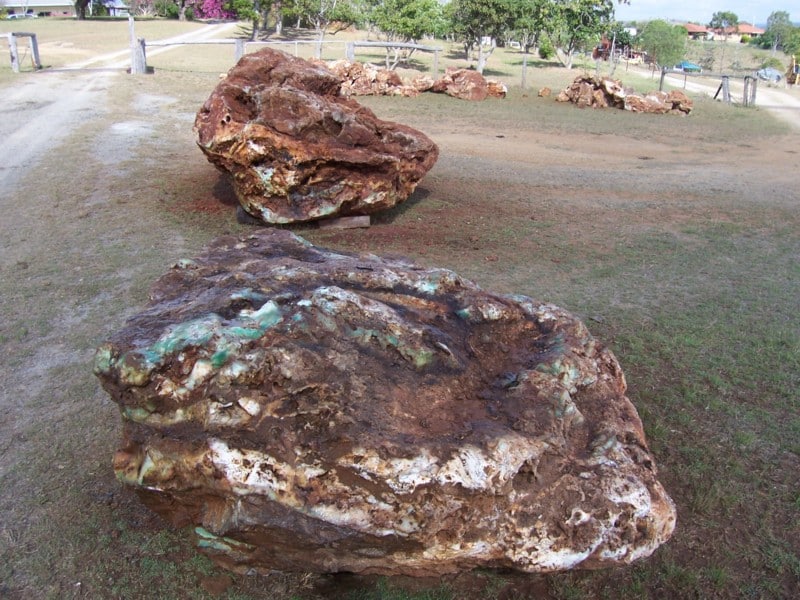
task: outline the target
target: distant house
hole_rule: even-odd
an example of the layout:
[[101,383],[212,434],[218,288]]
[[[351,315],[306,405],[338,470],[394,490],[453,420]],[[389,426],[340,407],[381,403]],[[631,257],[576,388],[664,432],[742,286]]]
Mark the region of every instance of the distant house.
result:
[[742,37],[746,35],[752,39],[759,37],[765,33],[765,30],[746,22],[740,22],[737,26],[733,26],[723,29],[717,29],[713,30],[715,36],[734,42],[739,43]]
[[102,4],[106,8],[108,15],[114,17],[125,16],[129,16],[129,8],[126,3],[122,0],[103,0]]
[[713,39],[713,33],[704,25],[693,23],[685,23],[681,25],[687,30],[688,35],[691,39],[698,40]]
[[75,17],[75,8],[72,0],[5,0],[4,5],[9,14],[33,14],[39,16],[60,16]]

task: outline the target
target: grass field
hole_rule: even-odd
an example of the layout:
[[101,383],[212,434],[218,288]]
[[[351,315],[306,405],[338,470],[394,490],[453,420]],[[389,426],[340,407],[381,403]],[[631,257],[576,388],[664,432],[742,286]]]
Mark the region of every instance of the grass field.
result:
[[[765,110],[726,106],[699,96],[690,118],[577,109],[534,94],[543,85],[557,90],[578,75],[548,64],[531,64],[528,91],[517,88],[519,55],[499,53],[489,61],[491,72],[513,84],[508,99],[469,104],[441,96],[363,99],[379,116],[420,128],[440,145],[440,160],[407,203],[374,218],[371,229],[329,233],[310,226],[293,228],[315,244],[353,251],[404,254],[426,265],[448,267],[494,291],[529,294],[576,312],[620,359],[665,485],[679,508],[676,536],[651,558],[627,568],[542,576],[483,570],[435,580],[299,574],[231,575],[194,550],[190,532],[168,528],[115,481],[110,463],[119,435],[119,415],[90,372],[93,349],[145,304],[150,283],[178,259],[194,255],[216,235],[249,230],[235,221],[231,187],[195,147],[191,126],[194,115],[226,69],[227,51],[199,46],[195,53],[170,52],[154,57],[155,75],[133,77],[118,74],[98,95],[97,108],[2,194],[0,282],[0,371],[4,372],[0,425],[0,598],[301,598],[398,599],[793,598],[800,592],[800,320],[800,213],[797,202],[800,142]],[[127,23],[85,23],[38,20],[44,62],[56,67],[127,46]],[[153,22],[137,24],[141,35],[156,39],[202,25]],[[11,74],[0,69],[0,92],[50,74]],[[641,90],[653,88],[646,74],[617,73]],[[448,61],[464,61],[454,50]]]

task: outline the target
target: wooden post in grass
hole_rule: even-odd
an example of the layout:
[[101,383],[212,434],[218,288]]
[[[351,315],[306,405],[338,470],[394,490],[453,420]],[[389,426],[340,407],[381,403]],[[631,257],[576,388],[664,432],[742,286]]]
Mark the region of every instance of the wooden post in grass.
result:
[[235,62],[237,63],[244,56],[246,49],[246,40],[239,38],[235,39]]
[[17,42],[17,38],[22,37],[28,37],[31,51],[31,57],[34,70],[38,70],[42,68],[39,55],[37,38],[35,33],[13,32],[7,35],[9,46],[12,71],[16,73],[20,73],[20,65],[19,52]]
[[129,40],[131,52],[131,59],[130,74],[143,74],[147,73],[147,69],[145,49],[145,40],[142,38],[136,38],[134,24],[134,18],[130,14],[128,18],[129,30]]
[[435,47],[434,51],[433,64],[432,70],[433,68],[433,79],[436,80],[438,79],[439,59],[439,55],[440,49]]
[[12,71],[16,73],[20,73],[19,58],[16,37],[13,33],[9,33],[7,37],[8,37],[8,41],[10,50],[10,56]]
[[754,106],[756,101],[757,79],[751,76],[746,76],[744,79],[744,91],[743,102],[744,106]]
[[729,82],[729,76],[723,74],[721,83],[714,97],[715,101],[722,90],[723,96],[723,102],[730,104],[731,100]]

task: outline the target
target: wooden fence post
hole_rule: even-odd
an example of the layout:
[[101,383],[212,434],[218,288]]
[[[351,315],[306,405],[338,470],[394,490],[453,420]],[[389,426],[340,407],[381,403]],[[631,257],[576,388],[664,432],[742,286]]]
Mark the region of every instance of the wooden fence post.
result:
[[12,71],[16,73],[20,73],[19,57],[17,44],[16,37],[13,33],[9,33],[8,38],[10,51],[10,55]]
[[146,74],[148,71],[146,60],[146,43],[144,38],[139,38],[131,49],[131,68],[130,70],[131,74]]
[[137,39],[135,35],[134,18],[130,14],[128,18],[129,32],[129,40],[131,52],[131,57],[130,74],[145,74],[147,70],[145,51],[145,40],[142,38]]
[[757,79],[751,76],[746,76],[744,79],[744,91],[743,102],[744,106],[754,106],[756,101]]
[[9,46],[12,71],[19,74],[21,68],[17,38],[24,37],[28,37],[31,51],[31,57],[34,70],[42,69],[42,67],[39,55],[36,34],[32,33],[13,32],[5,34],[8,40]]
[[32,58],[34,69],[38,70],[43,68],[42,67],[39,55],[38,44],[36,33],[30,35],[30,46],[32,53]]
[[715,101],[719,95],[720,91],[724,92],[723,93],[723,102],[730,104],[731,100],[729,84],[729,76],[723,74],[721,83],[714,97]]

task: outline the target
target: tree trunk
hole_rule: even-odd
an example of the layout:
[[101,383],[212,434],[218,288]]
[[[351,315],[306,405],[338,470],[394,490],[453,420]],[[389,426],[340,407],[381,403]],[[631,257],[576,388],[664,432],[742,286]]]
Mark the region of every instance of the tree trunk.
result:
[[483,74],[488,59],[491,55],[496,46],[494,39],[493,39],[488,51],[485,51],[483,45],[479,43],[479,51],[478,62],[476,67],[477,73]]
[[282,24],[283,16],[282,1],[278,0],[279,1],[273,2],[273,9],[275,16],[276,21],[275,28],[275,32],[278,37],[282,34]]
[[87,8],[89,4],[90,0],[78,0],[75,2],[76,16],[78,20],[85,20],[87,13]]

